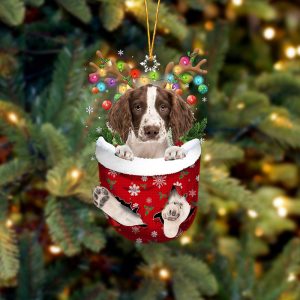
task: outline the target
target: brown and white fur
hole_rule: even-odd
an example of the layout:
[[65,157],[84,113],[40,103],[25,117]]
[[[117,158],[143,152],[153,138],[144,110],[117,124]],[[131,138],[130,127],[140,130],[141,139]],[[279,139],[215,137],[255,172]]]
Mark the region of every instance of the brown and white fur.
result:
[[[115,103],[110,112],[109,117],[109,123],[112,129],[120,134],[121,138],[126,141],[126,145],[116,146],[116,155],[123,159],[132,160],[136,157],[147,158],[159,158],[164,157],[165,160],[183,159],[186,155],[182,148],[173,145],[183,134],[191,128],[194,119],[193,114],[184,100],[173,92],[151,85],[146,85],[136,89],[129,90]],[[103,187],[98,187],[93,191],[94,203],[107,214],[121,224],[127,226],[142,225],[143,223],[139,215],[135,214],[116,200],[112,194]],[[165,229],[165,235],[169,237],[174,237],[177,233],[180,224],[174,220],[174,214],[171,213],[179,202],[186,201],[184,197],[180,197],[174,189],[170,196],[164,211],[170,211],[170,216],[163,214],[163,217],[170,221],[174,221],[175,230],[168,232]],[[169,141],[168,134],[171,129],[173,141]],[[177,218],[180,216],[180,209],[175,209]]]

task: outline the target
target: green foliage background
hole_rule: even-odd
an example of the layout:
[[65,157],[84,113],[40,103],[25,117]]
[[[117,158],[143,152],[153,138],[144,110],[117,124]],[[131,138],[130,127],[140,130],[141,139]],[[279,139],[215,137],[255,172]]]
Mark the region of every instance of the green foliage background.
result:
[[[97,164],[94,158],[94,140],[97,135],[97,127],[105,127],[105,111],[96,123],[92,123],[89,137],[83,123],[86,118],[85,108],[91,100],[91,94],[86,88],[87,62],[93,58],[96,49],[101,49],[105,55],[116,54],[117,50],[124,49],[127,58],[134,55],[136,61],[142,61],[147,49],[144,0],[117,0],[0,0],[0,227],[0,300],[67,299],[94,299],[146,300],[163,299],[192,300],[300,300],[300,254],[299,224],[300,204],[299,174],[300,156],[300,75],[299,71],[300,41],[300,8],[296,1],[239,0],[192,0],[162,1],[155,52],[163,65],[195,47],[200,48],[209,60],[207,81],[209,85],[208,102],[199,101],[195,109],[198,125],[182,139],[200,135],[206,116],[208,121],[202,152],[198,216],[191,229],[181,239],[162,245],[137,245],[125,240],[109,227],[103,214],[92,205],[91,191],[97,183]],[[263,30],[268,26],[275,27],[276,37],[270,41],[263,38]],[[149,1],[150,23],[154,22],[156,1]],[[296,48],[293,57],[286,57],[286,49],[292,45]]]

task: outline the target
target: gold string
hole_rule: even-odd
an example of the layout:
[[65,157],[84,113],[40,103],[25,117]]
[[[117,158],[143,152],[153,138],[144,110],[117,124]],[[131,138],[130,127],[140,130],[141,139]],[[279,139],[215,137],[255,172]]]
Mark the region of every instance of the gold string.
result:
[[150,32],[149,19],[148,9],[147,0],[144,0],[145,4],[145,8],[147,25],[148,44],[149,52],[149,57],[151,61],[153,58],[154,41],[155,39],[157,25],[158,19],[159,8],[160,4],[160,0],[158,0],[156,11],[156,14],[154,28],[153,32],[152,41],[151,40]]

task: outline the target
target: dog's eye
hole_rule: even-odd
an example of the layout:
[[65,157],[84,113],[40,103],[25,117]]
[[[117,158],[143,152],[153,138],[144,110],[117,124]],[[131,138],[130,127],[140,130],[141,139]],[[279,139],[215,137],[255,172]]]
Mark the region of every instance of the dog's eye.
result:
[[166,110],[166,107],[163,103],[160,107],[160,108],[162,111]]
[[136,111],[140,111],[141,109],[141,105],[136,105],[135,108]]

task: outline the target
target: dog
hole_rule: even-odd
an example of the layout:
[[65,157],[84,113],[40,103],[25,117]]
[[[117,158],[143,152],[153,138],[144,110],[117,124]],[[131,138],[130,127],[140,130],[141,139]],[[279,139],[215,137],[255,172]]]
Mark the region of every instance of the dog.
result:
[[[109,114],[109,124],[112,130],[118,133],[126,144],[122,145],[116,147],[115,155],[123,159],[132,160],[136,157],[147,158],[160,158],[164,157],[165,160],[183,159],[186,155],[182,147],[172,145],[193,126],[194,116],[188,105],[180,96],[173,92],[150,84],[138,88],[127,91],[113,106]],[[127,207],[123,206],[106,188],[97,186],[95,189],[93,195],[95,205],[119,223],[126,226],[144,225],[143,221],[138,214],[134,213]],[[176,190],[172,190],[167,203],[162,213],[164,221],[164,234],[170,238],[177,236],[180,224],[187,218],[190,210],[190,206],[184,197],[180,197]],[[170,132],[173,139],[170,139]]]

